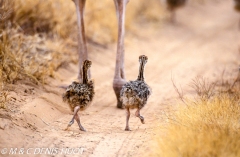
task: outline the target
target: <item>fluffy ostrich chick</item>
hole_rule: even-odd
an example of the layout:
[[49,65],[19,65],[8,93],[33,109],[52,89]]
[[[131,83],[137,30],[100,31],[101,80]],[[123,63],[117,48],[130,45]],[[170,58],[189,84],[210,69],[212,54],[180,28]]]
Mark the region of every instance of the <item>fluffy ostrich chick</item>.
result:
[[136,117],[139,117],[143,125],[144,123],[144,117],[140,115],[140,111],[146,104],[149,97],[151,93],[151,89],[146,83],[144,80],[144,70],[145,64],[146,64],[148,59],[147,56],[143,55],[141,55],[140,57],[139,55],[139,60],[140,64],[139,73],[137,80],[134,81],[130,81],[123,85],[122,89],[120,93],[120,99],[122,102],[124,108],[125,106],[126,112],[126,126],[125,130],[128,131],[130,131],[129,124],[130,113],[130,109],[137,109],[136,114],[135,112]]
[[92,101],[95,93],[94,90],[94,84],[93,80],[88,80],[88,70],[91,66],[92,62],[88,60],[85,60],[82,67],[82,83],[74,82],[70,85],[68,87],[63,95],[63,101],[68,103],[69,106],[72,112],[73,111],[74,112],[73,117],[65,130],[67,130],[74,122],[74,120],[76,120],[81,131],[86,131],[83,127],[80,122],[80,119],[78,115],[78,111],[86,109]]

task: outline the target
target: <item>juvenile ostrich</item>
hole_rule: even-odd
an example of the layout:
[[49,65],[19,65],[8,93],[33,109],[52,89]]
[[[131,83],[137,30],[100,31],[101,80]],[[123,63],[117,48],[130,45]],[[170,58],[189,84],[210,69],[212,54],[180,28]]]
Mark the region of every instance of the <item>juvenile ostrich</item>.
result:
[[[122,87],[126,82],[124,68],[124,38],[125,30],[124,26],[125,22],[125,14],[126,6],[129,0],[114,0],[118,21],[118,31],[117,50],[116,59],[115,72],[113,82],[113,87],[115,94],[117,98],[117,106],[118,108],[122,108],[122,104],[120,101],[120,91]],[[76,6],[77,15],[78,31],[78,43],[79,63],[79,71],[78,78],[81,82],[82,75],[81,68],[81,66],[84,60],[88,59],[88,54],[87,50],[85,34],[84,21],[84,11],[86,0],[73,0]],[[91,75],[89,70],[89,77]]]
[[129,124],[130,113],[130,109],[134,109],[135,107],[137,110],[135,114],[137,118],[138,117],[139,117],[143,125],[144,123],[144,117],[140,115],[140,111],[146,104],[149,97],[151,93],[151,88],[145,83],[144,78],[144,67],[147,62],[148,58],[146,57],[148,56],[142,55],[140,56],[139,57],[140,66],[139,69],[139,74],[137,80],[133,81],[130,81],[123,85],[120,95],[120,99],[122,102],[122,103],[126,110],[126,126],[125,130],[128,131],[130,131]]
[[180,7],[184,6],[187,0],[166,0],[168,8],[171,13],[171,22],[175,22],[176,18],[176,9]]
[[82,78],[82,83],[74,82],[70,85],[68,87],[63,95],[63,98],[64,102],[67,102],[72,112],[74,112],[73,118],[72,118],[67,127],[65,130],[66,130],[74,123],[74,119],[76,120],[79,126],[79,129],[83,131],[86,131],[83,127],[80,122],[80,119],[78,115],[78,111],[86,109],[89,105],[90,103],[93,99],[95,93],[94,92],[94,84],[93,80],[88,80],[88,70],[91,66],[91,61],[87,60],[85,60],[82,67],[82,73],[83,71]]

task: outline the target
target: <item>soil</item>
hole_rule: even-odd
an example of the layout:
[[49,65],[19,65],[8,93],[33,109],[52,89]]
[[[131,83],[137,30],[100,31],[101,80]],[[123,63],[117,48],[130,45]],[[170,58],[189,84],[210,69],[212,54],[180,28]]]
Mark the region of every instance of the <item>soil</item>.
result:
[[[67,104],[62,101],[62,94],[64,90],[58,86],[69,84],[77,78],[78,65],[72,64],[58,70],[54,78],[49,79],[49,85],[36,85],[23,81],[19,81],[16,85],[8,86],[10,95],[10,101],[7,110],[0,109],[0,151],[4,148],[8,149],[13,148],[42,148],[85,148],[81,155],[78,154],[66,155],[61,154],[55,155],[38,154],[34,156],[96,156],[100,157],[127,156],[144,156],[152,151],[152,141],[155,136],[155,127],[161,127],[159,116],[167,107],[169,103],[178,98],[177,94],[173,87],[172,78],[178,87],[182,89],[185,93],[194,94],[194,90],[189,85],[194,78],[201,76],[209,80],[220,80],[224,71],[224,77],[233,76],[237,76],[239,61],[239,41],[240,37],[238,27],[239,15],[233,8],[232,0],[206,2],[202,4],[195,3],[191,3],[177,11],[177,21],[173,24],[166,20],[160,25],[158,30],[154,29],[154,32],[139,32],[139,36],[134,36],[128,35],[126,29],[125,66],[127,80],[136,80],[138,72],[138,56],[144,54],[148,56],[148,61],[145,71],[145,80],[152,89],[152,94],[146,106],[141,110],[141,114],[145,117],[145,124],[141,124],[140,120],[134,116],[135,111],[131,110],[130,124],[131,132],[124,131],[125,125],[125,110],[116,108],[116,99],[112,87],[116,53],[116,44],[111,45],[106,48],[102,48],[94,45],[89,45],[90,59],[93,63],[91,68],[93,77],[95,81],[95,90],[96,94],[92,105],[86,110],[79,113],[83,125],[87,132],[81,132],[75,122],[68,131],[63,131],[73,116]],[[30,153],[23,156],[33,156],[33,149]]]

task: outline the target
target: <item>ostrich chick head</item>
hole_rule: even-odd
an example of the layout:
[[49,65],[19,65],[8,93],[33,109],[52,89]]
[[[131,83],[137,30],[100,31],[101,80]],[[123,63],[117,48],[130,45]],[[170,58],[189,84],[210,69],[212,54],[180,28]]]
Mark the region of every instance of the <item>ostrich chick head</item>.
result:
[[148,59],[148,57],[144,55],[140,55],[142,56],[139,56],[139,60],[140,64],[143,63],[145,65],[147,63]]
[[88,60],[85,60],[83,64],[83,67],[89,69],[91,66],[92,62]]

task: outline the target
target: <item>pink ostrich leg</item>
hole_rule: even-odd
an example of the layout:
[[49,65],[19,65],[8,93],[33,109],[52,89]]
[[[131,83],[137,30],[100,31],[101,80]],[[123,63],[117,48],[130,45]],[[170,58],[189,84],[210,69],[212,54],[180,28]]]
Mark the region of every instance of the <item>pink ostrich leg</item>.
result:
[[122,104],[120,100],[120,92],[122,88],[122,87],[126,82],[125,78],[124,65],[124,43],[125,25],[125,16],[126,6],[128,2],[128,0],[114,0],[115,4],[118,21],[118,36],[117,47],[116,62],[114,78],[113,83],[113,88],[116,95],[117,101],[117,106],[118,108],[122,108]]
[[[82,79],[82,69],[83,61],[88,59],[88,55],[86,41],[85,33],[84,22],[84,11],[86,0],[72,0],[75,2],[77,15],[78,33],[78,42],[79,64],[79,69],[78,78],[81,83]],[[90,74],[88,74],[91,79],[90,71],[87,72]]]

